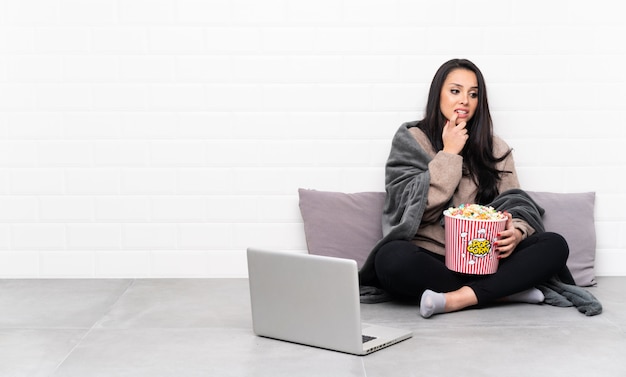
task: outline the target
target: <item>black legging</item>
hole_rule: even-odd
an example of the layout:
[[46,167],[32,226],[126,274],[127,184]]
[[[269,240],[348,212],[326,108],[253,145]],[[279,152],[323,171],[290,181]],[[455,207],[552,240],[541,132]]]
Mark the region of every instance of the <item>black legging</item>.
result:
[[442,293],[453,291],[465,286],[471,287],[477,296],[479,305],[531,288],[564,271],[569,252],[568,244],[560,234],[548,232],[533,235],[520,242],[515,251],[508,258],[500,259],[497,273],[488,275],[470,275],[453,272],[446,267],[444,257],[421,248],[408,241],[390,241],[379,248],[375,257],[375,267],[377,276],[384,289],[393,296],[404,299],[418,299],[427,288]]

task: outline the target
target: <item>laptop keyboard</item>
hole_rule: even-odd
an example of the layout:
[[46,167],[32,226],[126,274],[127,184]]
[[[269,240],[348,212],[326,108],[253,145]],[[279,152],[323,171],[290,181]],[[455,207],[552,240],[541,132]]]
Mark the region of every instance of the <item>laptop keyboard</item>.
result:
[[362,335],[362,342],[365,343],[372,340],[376,339],[376,337],[364,335]]

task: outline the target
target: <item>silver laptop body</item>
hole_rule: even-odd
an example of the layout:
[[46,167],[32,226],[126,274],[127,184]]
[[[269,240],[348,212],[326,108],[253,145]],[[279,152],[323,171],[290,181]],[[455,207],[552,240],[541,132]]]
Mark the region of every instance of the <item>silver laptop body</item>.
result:
[[[358,355],[364,355],[409,338],[413,335],[410,331],[378,326],[362,325],[360,315],[358,276],[357,263],[353,260],[290,252],[270,251],[248,247],[247,255],[253,326],[254,333],[261,336]],[[374,338],[364,342],[364,336]]]

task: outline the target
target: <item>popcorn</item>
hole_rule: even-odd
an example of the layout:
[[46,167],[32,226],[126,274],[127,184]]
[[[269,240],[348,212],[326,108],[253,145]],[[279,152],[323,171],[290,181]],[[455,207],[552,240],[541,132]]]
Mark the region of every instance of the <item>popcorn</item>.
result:
[[455,208],[451,207],[443,213],[447,215],[458,218],[466,219],[483,220],[500,220],[508,218],[504,213],[495,210],[493,207],[476,204],[462,204]]

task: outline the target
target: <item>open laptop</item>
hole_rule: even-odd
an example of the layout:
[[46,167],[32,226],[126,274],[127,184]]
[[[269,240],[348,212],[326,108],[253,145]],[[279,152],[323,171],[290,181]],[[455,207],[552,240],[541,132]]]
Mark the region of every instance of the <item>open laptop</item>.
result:
[[248,248],[247,255],[253,326],[254,333],[261,336],[358,355],[365,355],[413,336],[410,331],[385,327],[361,324],[357,263],[353,260],[290,252],[271,251],[252,248]]

